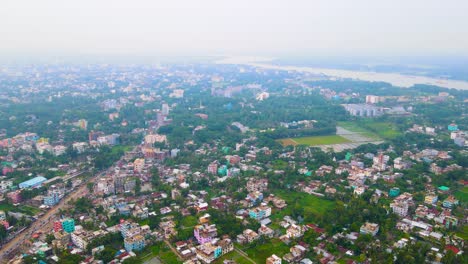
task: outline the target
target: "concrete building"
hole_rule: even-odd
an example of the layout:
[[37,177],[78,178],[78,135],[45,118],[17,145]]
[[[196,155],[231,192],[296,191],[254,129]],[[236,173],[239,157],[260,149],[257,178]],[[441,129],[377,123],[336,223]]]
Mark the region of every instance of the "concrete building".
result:
[[274,253],[273,255],[267,258],[266,260],[266,264],[280,264],[282,263],[282,259],[277,256]]
[[31,188],[37,188],[41,186],[41,184],[48,180],[44,177],[40,176],[33,178],[27,181],[20,183],[19,186],[20,189]]
[[195,226],[194,231],[194,235],[197,240],[200,244],[208,243],[209,242],[217,236],[217,231],[215,223],[211,225],[205,224],[202,225],[199,225]]
[[75,223],[74,219],[69,218],[62,221],[62,228],[65,232],[70,233],[74,232],[75,230]]
[[390,206],[395,214],[400,215],[398,216],[403,217],[407,215],[408,211],[408,203],[404,202],[393,202],[395,203],[391,203]]
[[360,231],[361,234],[369,234],[373,236],[374,236],[378,233],[379,229],[379,225],[374,223],[367,222],[361,226]]
[[139,251],[143,250],[146,245],[145,240],[145,239],[141,234],[140,236],[139,234],[132,237],[126,237],[124,240],[124,245],[125,249],[129,252],[134,251]]
[[348,113],[354,116],[367,117],[374,117],[382,115],[383,113],[380,108],[372,105],[360,104],[345,104],[343,105],[342,105]]

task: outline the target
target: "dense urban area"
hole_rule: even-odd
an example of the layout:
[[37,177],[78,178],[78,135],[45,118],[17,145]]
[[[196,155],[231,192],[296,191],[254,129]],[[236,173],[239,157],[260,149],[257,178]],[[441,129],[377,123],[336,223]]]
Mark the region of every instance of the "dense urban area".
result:
[[405,89],[386,83],[328,77],[324,75],[243,65],[186,62],[139,65],[111,64],[56,64],[5,66],[0,67],[0,263],[164,263],[270,264],[293,263],[467,263],[468,218],[467,213],[468,191],[467,117],[468,91],[449,89],[420,84]]

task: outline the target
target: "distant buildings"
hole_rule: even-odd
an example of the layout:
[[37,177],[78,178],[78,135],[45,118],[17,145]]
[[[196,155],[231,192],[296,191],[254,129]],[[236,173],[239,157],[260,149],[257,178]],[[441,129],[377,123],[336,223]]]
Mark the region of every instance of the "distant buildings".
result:
[[262,101],[268,98],[269,98],[270,94],[267,92],[260,92],[262,93],[258,93],[256,96],[256,100],[258,101]]
[[180,89],[174,89],[170,95],[169,96],[169,97],[174,98],[183,98],[184,96],[184,90]]
[[372,105],[362,104],[345,104],[343,105],[342,105],[348,113],[354,116],[367,117],[374,117],[379,116],[383,114],[381,108]]
[[384,102],[385,100],[385,98],[379,96],[371,95],[367,95],[366,98],[366,104],[376,104],[380,102]]

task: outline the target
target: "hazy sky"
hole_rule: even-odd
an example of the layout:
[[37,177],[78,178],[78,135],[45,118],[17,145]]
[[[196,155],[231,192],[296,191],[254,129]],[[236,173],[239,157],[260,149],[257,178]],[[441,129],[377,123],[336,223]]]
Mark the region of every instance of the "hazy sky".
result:
[[199,55],[277,55],[300,54],[318,55],[335,54],[377,54],[392,55],[413,54],[432,55],[437,54],[468,55],[468,0],[462,0],[320,0],[286,0],[282,1],[268,0],[163,0],[9,0],[1,0],[0,5],[0,54],[43,53],[98,54],[136,54]]

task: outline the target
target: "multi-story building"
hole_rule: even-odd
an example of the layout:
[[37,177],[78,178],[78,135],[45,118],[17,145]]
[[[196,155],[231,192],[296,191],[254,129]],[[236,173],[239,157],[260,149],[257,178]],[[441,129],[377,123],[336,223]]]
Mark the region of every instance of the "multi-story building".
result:
[[258,234],[262,236],[269,237],[267,238],[272,238],[274,234],[274,233],[273,229],[270,228],[264,225],[262,225],[258,230]]
[[266,260],[266,264],[280,264],[282,263],[282,259],[277,256],[274,253],[273,255],[267,258]]
[[145,159],[141,158],[136,159],[133,163],[134,167],[134,171],[139,173],[144,169],[145,163]]
[[59,188],[57,188],[54,186],[53,186],[48,190],[48,194],[45,196],[44,197],[44,205],[49,206],[53,206],[57,204],[64,195],[64,193],[63,189]]
[[63,230],[62,223],[61,221],[55,221],[53,227],[54,232],[58,232],[62,230]]
[[434,194],[429,194],[425,196],[425,198],[424,202],[427,204],[432,204],[432,205],[437,203],[438,199],[438,196]]
[[145,225],[141,226],[137,223],[125,222],[120,224],[120,228],[121,234],[123,238],[132,237],[133,237],[139,234],[144,236],[150,233],[150,229],[148,225]]
[[268,179],[257,179],[251,178],[247,183],[246,187],[248,192],[256,192],[254,191],[262,192],[266,191],[268,187]]
[[140,234],[130,237],[126,237],[124,240],[124,246],[125,248],[128,252],[133,251],[139,251],[143,250],[146,244],[145,242],[145,238],[141,235]]
[[442,207],[451,208],[459,204],[459,200],[455,199],[455,197],[454,196],[450,196],[444,200],[442,205],[444,206]]
[[[13,185],[13,181],[9,180],[4,180],[0,181],[0,190],[3,191],[10,189]],[[3,173],[4,175],[6,174],[4,173]]]
[[286,235],[290,238],[298,238],[303,236],[304,232],[303,228],[299,225],[293,224],[291,224],[289,228],[286,231]]
[[217,231],[215,223],[211,225],[205,224],[201,225],[199,225],[195,226],[194,231],[194,235],[198,242],[201,244],[207,243],[217,236]]
[[215,162],[213,162],[209,164],[207,169],[208,173],[215,175],[217,174],[218,168],[218,164],[215,160]]
[[250,229],[247,229],[243,231],[243,233],[238,235],[237,238],[237,242],[241,244],[250,243],[260,238],[260,235],[254,231]]
[[259,221],[270,216],[271,214],[271,207],[270,207],[265,204],[263,204],[255,208],[249,210],[249,217]]
[[404,202],[393,202],[395,203],[391,203],[390,206],[395,214],[400,215],[398,216],[403,217],[407,215],[408,211],[408,203]]
[[62,228],[65,232],[70,233],[74,232],[75,230],[75,223],[74,219],[69,218],[62,221]]
[[22,200],[21,192],[20,190],[16,190],[16,191],[11,192],[7,194],[7,196],[11,201],[13,204],[17,204],[21,202]]
[[374,223],[367,222],[361,226],[360,231],[361,234],[369,234],[373,236],[374,236],[378,233],[379,229],[379,225]]
[[204,263],[210,263],[221,256],[222,255],[222,251],[221,247],[209,242],[197,246],[196,249],[197,258]]

